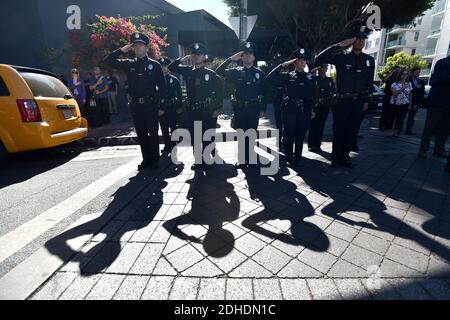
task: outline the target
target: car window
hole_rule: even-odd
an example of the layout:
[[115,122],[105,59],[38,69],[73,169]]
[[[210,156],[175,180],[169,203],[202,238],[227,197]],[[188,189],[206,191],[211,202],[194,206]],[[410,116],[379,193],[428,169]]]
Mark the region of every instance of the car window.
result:
[[9,96],[10,94],[5,82],[4,82],[2,78],[0,76],[0,96]]
[[52,76],[35,73],[27,72],[19,72],[24,79],[32,91],[35,97],[61,98],[62,98],[66,95],[71,95],[69,89],[58,79]]

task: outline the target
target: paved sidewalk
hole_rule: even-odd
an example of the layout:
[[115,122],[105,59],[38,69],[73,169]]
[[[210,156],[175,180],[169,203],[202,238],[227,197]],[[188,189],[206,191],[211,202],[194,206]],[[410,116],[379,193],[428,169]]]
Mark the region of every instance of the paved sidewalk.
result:
[[[360,142],[361,154],[353,154],[357,166],[353,171],[330,169],[331,143],[325,142],[323,154],[304,153],[306,158],[299,170],[283,169],[275,176],[260,176],[258,168],[238,170],[232,165],[236,162],[236,142],[220,143],[216,149],[227,164],[213,167],[202,173],[195,173],[189,168],[193,160],[190,150],[178,150],[184,166],[169,165],[147,184],[136,197],[98,232],[30,298],[37,299],[306,299],[450,299],[450,176],[443,171],[443,159],[418,160],[416,142],[386,139],[383,133],[369,129],[367,124]],[[71,240],[84,235],[72,230],[51,241],[63,247]],[[125,185],[117,194],[110,207],[120,202],[127,189]],[[263,144],[273,146],[275,140],[267,139]],[[108,207],[103,214],[108,215]]]

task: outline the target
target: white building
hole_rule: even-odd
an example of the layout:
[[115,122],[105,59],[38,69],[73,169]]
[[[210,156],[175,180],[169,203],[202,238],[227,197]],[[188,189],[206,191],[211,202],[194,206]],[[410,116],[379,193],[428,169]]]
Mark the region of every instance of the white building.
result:
[[[425,79],[429,79],[432,70],[437,60],[441,59],[447,56],[449,50],[450,38],[450,0],[437,0],[433,8],[428,10],[418,17],[409,25],[401,26],[397,25],[390,29],[378,31],[371,34],[367,42],[365,52],[375,58],[377,69],[385,65],[388,58],[400,52],[404,52],[411,55],[421,54],[428,62],[428,68],[422,71],[421,77]],[[379,77],[375,75],[376,80],[380,81]]]

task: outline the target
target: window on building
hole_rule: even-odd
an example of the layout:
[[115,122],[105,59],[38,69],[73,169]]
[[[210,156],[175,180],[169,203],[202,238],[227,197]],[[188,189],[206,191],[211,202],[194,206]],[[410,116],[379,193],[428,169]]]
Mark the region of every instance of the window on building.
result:
[[421,25],[423,20],[423,18],[418,18],[417,23],[417,25]]
[[411,54],[412,55],[414,56],[416,53],[416,49],[412,49]]
[[1,77],[0,78],[0,96],[9,96],[10,94],[8,89],[5,83]]
[[418,32],[416,32],[414,37],[414,41],[418,41],[419,39],[420,33]]

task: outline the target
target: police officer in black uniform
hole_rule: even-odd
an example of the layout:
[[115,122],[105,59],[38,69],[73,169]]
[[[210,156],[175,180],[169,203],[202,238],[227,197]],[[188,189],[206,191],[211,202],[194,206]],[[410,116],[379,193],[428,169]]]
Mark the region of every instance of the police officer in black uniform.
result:
[[279,147],[281,151],[284,151],[283,136],[283,107],[282,109],[283,101],[286,92],[286,88],[283,86],[279,85],[275,87],[273,87],[272,94],[272,98],[273,106],[274,110],[275,124],[279,132]]
[[[333,64],[337,70],[337,92],[338,102],[333,111],[334,124],[333,125],[333,151],[332,155],[333,163],[333,167],[343,166],[353,169],[353,165],[350,160],[350,152],[352,149],[358,133],[358,128],[364,112],[368,110],[369,97],[373,90],[373,86],[375,67],[375,63],[374,58],[362,52],[365,46],[366,39],[368,38],[369,30],[364,26],[355,33],[353,38],[345,40],[325,50],[319,54],[316,60],[317,65],[326,64]],[[342,52],[342,50],[351,45],[352,47],[351,52]]]
[[[122,70],[126,73],[129,86],[130,104],[130,108],[140,145],[143,157],[143,161],[137,169],[141,170],[149,167],[154,170],[158,168],[158,161],[160,156],[158,134],[158,118],[164,114],[163,106],[161,105],[161,101],[166,95],[166,81],[160,64],[156,61],[147,57],[149,41],[148,37],[143,34],[137,32],[132,35],[132,43],[112,52],[105,60],[107,64],[114,68]],[[121,56],[130,52],[132,49],[137,57],[133,59],[117,59]]]
[[164,107],[165,114],[160,118],[161,129],[165,146],[163,152],[171,152],[174,146],[174,142],[171,141],[171,135],[177,128],[177,114],[180,114],[182,111],[182,91],[181,87],[180,82],[176,76],[172,75],[168,67],[172,61],[166,57],[162,57],[157,61],[161,64],[166,80],[167,94],[165,98]]
[[[202,138],[206,130],[216,128],[219,111],[222,107],[223,103],[223,89],[221,80],[213,70],[206,68],[207,54],[207,49],[203,44],[195,43],[190,47],[192,54],[176,60],[169,65],[169,70],[173,72],[181,75],[186,82],[187,92],[187,108],[188,126],[191,132],[192,139],[195,139],[194,134],[194,123],[199,121],[202,125]],[[204,160],[197,157],[193,169],[197,169],[197,164],[200,168],[204,168]],[[192,59],[193,65],[188,66],[180,65],[190,59]],[[208,146],[208,142],[202,140],[202,152]]]
[[324,130],[330,110],[332,106],[333,99],[335,94],[335,87],[333,79],[331,77],[327,77],[326,73],[328,69],[328,65],[324,64],[318,68],[318,76],[316,77],[316,81],[318,93],[318,103],[316,111],[316,117],[312,120],[311,125],[309,131],[308,140],[308,144],[310,151],[315,152],[321,152],[321,145],[323,137]]
[[[311,119],[315,118],[315,111],[317,100],[317,92],[315,78],[304,70],[307,64],[307,57],[306,50],[302,48],[293,52],[291,56],[291,60],[279,65],[268,76],[268,80],[272,82],[275,86],[282,85],[286,88],[284,127],[284,141],[286,160],[288,165],[299,166],[302,155],[304,139],[309,127]],[[289,73],[281,72],[283,68],[286,68],[293,64],[296,69]],[[294,144],[295,146],[295,154],[294,151]]]
[[[246,42],[241,47],[241,51],[232,56],[223,62],[216,70],[217,74],[223,77],[234,85],[235,89],[235,93],[232,102],[234,111],[235,129],[241,129],[244,131],[251,129],[257,131],[260,118],[264,117],[266,109],[266,96],[267,92],[266,77],[263,71],[254,66],[256,57],[256,47],[254,43]],[[239,149],[245,148],[245,154],[240,156],[244,162],[239,165],[249,165],[250,159],[250,146],[255,145],[255,141],[251,142],[246,137],[245,145],[240,147]],[[226,69],[233,62],[238,62],[242,61],[243,66]]]

